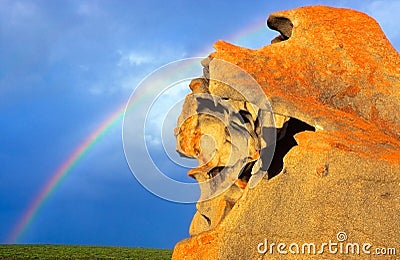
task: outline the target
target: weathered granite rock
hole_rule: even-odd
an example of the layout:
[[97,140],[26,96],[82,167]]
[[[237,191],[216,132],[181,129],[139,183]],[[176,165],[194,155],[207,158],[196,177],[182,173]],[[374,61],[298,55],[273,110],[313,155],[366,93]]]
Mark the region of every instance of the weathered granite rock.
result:
[[[186,156],[197,158],[200,166],[188,173],[200,182],[220,178],[213,185],[224,183],[223,169],[227,168],[228,178],[236,178],[230,187],[211,199],[199,201],[190,229],[191,237],[178,243],[174,250],[173,259],[208,259],[321,258],[349,258],[358,256],[355,243],[359,244],[360,256],[373,257],[377,248],[395,248],[400,256],[400,56],[387,39],[376,21],[364,14],[353,10],[314,6],[271,14],[268,20],[269,27],[281,33],[269,45],[257,50],[251,50],[220,41],[215,44],[216,51],[203,62],[204,78],[195,80],[189,85],[194,93],[187,97],[176,131],[178,151]],[[217,60],[227,61],[238,66],[248,73],[260,84],[272,107],[277,137],[275,154],[265,176],[257,186],[250,187],[254,173],[266,167],[260,152],[272,145],[263,135],[264,129],[271,127],[260,123],[262,109],[244,99],[241,93],[220,82],[212,80],[213,74],[220,73],[234,81],[240,81],[241,77],[219,67]],[[202,193],[207,198],[220,187],[200,185]],[[234,123],[233,130],[227,133],[226,126]],[[219,115],[217,119],[211,115],[213,108]],[[231,156],[235,149],[243,152],[236,156]]]

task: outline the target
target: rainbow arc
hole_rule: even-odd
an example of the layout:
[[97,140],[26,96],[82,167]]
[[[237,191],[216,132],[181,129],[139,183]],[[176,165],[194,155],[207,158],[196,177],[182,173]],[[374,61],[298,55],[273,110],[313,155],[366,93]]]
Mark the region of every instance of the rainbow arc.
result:
[[[119,106],[113,113],[102,122],[99,125],[84,141],[80,143],[61,165],[57,169],[43,187],[25,211],[10,233],[6,241],[7,244],[16,243],[32,223],[34,221],[35,217],[46,202],[60,184],[87,153],[107,132],[119,123],[121,123],[126,107],[125,103]],[[236,33],[234,36],[227,38],[232,42],[237,42],[250,36],[258,33],[265,29],[265,21],[263,20],[250,25]],[[135,102],[136,104],[140,104],[140,100],[148,96],[148,93],[141,93],[137,98]]]

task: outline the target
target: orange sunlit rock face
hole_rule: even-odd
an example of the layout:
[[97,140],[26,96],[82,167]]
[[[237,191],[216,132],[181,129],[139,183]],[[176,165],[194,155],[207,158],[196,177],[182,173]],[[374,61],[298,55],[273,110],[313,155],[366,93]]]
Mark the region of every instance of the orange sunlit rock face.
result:
[[[268,25],[281,33],[270,44],[257,50],[252,50],[220,41],[214,44],[216,51],[210,55],[205,68],[208,73],[214,59],[223,60],[238,66],[251,75],[261,86],[267,96],[273,110],[278,132],[277,152],[291,141],[283,141],[291,132],[296,146],[284,152],[281,159],[283,165],[276,174],[271,175],[272,167],[268,169],[268,175],[254,188],[249,188],[247,184],[253,175],[241,176],[240,171],[235,186],[234,200],[224,194],[208,203],[200,202],[191,227],[191,237],[178,243],[174,250],[173,259],[257,259],[263,256],[257,250],[257,245],[266,238],[272,242],[312,242],[318,244],[334,240],[338,231],[345,231],[351,241],[365,242],[374,241],[375,245],[400,248],[400,213],[400,123],[400,56],[387,39],[379,25],[374,19],[359,11],[321,6],[311,6],[272,14],[268,19]],[[221,86],[212,86],[203,79],[196,79],[190,87],[194,93],[221,93],[238,100],[237,93],[230,92]],[[255,167],[259,155],[261,131],[252,126],[248,129],[252,137],[252,129],[259,139],[253,138],[251,142],[247,167]],[[192,156],[198,148],[198,142],[185,142],[184,152]],[[181,128],[182,136],[195,136],[190,121]],[[301,122],[311,127],[298,131],[289,128],[298,127]],[[295,259],[307,259],[307,255],[289,255],[284,257]],[[254,112],[247,110],[250,120]],[[219,159],[224,155],[216,153]]]
[[200,154],[200,143],[201,133],[197,127],[197,115],[193,115],[183,122],[183,123],[180,127],[180,131],[179,133],[181,138],[178,140],[179,146],[186,155],[190,157],[195,158]]

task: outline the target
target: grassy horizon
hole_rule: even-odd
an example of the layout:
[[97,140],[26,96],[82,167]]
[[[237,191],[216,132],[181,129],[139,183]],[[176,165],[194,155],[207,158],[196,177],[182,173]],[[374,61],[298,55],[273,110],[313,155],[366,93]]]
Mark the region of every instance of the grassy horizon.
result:
[[41,259],[45,260],[50,259],[126,259],[145,259],[158,260],[171,259],[172,254],[172,250],[168,249],[143,248],[125,247],[103,246],[68,245],[31,244],[2,244],[0,247],[0,259]]

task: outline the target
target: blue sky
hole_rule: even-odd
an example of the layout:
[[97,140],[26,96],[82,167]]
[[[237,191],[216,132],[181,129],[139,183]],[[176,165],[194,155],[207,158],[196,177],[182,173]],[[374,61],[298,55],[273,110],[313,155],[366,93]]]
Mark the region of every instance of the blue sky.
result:
[[[395,47],[400,50],[399,18],[400,2],[395,0],[381,1],[294,1],[288,3],[272,3],[268,1],[255,1],[251,3],[244,1],[164,1],[160,0],[140,1],[38,1],[0,0],[0,163],[0,242],[4,243],[8,235],[28,206],[55,171],[84,139],[129,98],[131,93],[145,76],[162,65],[179,59],[208,54],[216,40],[221,39],[234,42],[245,47],[256,48],[268,43],[276,33],[266,29],[237,39],[237,33],[259,21],[266,19],[271,12],[319,3],[354,8],[368,13],[377,19]],[[30,226],[19,239],[18,243],[78,244],[132,246],[171,248],[178,241],[188,236],[189,225],[195,210],[194,204],[182,204],[170,202],[157,197],[141,186],[133,176],[126,162],[121,142],[121,122],[108,132],[78,163],[44,204]],[[185,170],[166,166],[165,168],[185,181]],[[163,153],[155,148],[154,153]]]

